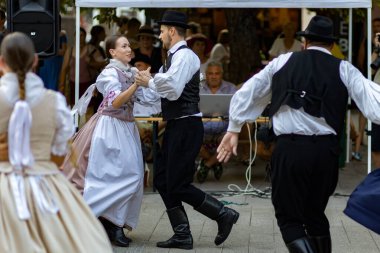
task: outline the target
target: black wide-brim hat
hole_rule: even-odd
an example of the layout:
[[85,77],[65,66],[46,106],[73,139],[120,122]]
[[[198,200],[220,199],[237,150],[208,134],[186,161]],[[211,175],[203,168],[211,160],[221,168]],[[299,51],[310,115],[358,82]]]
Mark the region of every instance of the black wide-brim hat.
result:
[[151,66],[152,64],[152,62],[150,58],[146,55],[139,53],[141,54],[136,54],[136,55],[130,62],[130,63],[133,67],[135,63],[138,62],[143,62]]
[[337,40],[337,39],[333,34],[333,23],[331,19],[326,17],[317,15],[312,18],[309,23],[307,27],[304,31],[300,31],[296,33],[298,36],[302,36],[308,39],[310,39],[314,41],[329,42],[333,42]]
[[163,16],[162,20],[157,22],[158,24],[163,25],[167,25],[181,27],[187,29],[189,28],[188,24],[188,19],[186,14],[182,12],[171,10],[167,10],[163,15]]
[[154,33],[153,29],[149,26],[148,25],[144,25],[139,28],[139,31],[136,36],[138,40],[139,38],[139,36],[146,36],[151,37],[157,39],[157,37]]
[[198,41],[203,41],[205,44],[205,52],[204,52],[206,55],[211,52],[212,48],[213,48],[213,44],[211,40],[209,39],[204,35],[200,33],[195,34],[191,35],[191,37],[186,40],[187,44],[189,48],[192,48],[195,42]]

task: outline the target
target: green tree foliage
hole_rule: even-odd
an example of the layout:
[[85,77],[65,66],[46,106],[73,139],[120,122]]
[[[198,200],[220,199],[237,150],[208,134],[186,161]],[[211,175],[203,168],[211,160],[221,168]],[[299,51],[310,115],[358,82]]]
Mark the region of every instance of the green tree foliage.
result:
[[100,24],[106,24],[109,26],[114,22],[116,22],[118,17],[116,15],[116,9],[114,8],[101,8],[99,14],[93,18],[98,20]]
[[67,13],[67,9],[70,7],[73,8],[75,3],[75,0],[59,0],[60,2],[60,12],[63,13]]

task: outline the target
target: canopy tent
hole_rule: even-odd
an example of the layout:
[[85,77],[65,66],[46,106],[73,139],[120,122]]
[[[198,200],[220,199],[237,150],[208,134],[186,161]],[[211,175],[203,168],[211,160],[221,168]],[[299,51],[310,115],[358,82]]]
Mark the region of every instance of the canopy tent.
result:
[[191,1],[187,0],[76,0],[76,6],[81,7],[126,7],[165,8],[181,7],[186,8],[260,8],[371,8],[372,2],[371,0],[195,0]]
[[[191,0],[193,1],[185,0],[76,0],[76,17],[80,17],[80,8],[83,7],[97,8],[116,7],[128,7],[151,8],[343,8],[350,9],[349,14],[349,54],[348,58],[351,62],[352,48],[352,8],[367,8],[367,35],[372,33],[371,25],[372,21],[371,9],[372,5],[372,0]],[[75,90],[75,101],[77,102],[79,98],[79,57],[76,57]],[[371,71],[370,67],[371,55],[371,40],[367,39],[367,67],[368,65],[367,77],[371,79]],[[371,137],[369,134],[368,141],[368,165],[367,167],[368,173],[371,172]],[[76,55],[79,55],[79,36],[76,36]],[[78,18],[76,18],[76,34],[79,34],[80,23]],[[347,143],[347,158],[350,155],[348,146],[349,142],[349,134],[348,132]],[[371,131],[371,124],[368,120],[368,130]],[[78,125],[78,118],[76,115],[75,120],[76,127]],[[349,120],[347,120],[347,128],[349,132]],[[347,118],[350,119],[350,112],[348,112]]]

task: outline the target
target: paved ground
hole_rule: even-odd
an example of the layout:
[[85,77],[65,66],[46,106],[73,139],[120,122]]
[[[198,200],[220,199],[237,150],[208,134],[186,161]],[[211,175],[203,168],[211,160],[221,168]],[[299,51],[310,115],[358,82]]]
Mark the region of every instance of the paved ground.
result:
[[[209,175],[207,182],[203,184],[196,184],[201,188],[213,194],[240,212],[240,217],[229,238],[223,245],[216,247],[213,242],[217,231],[216,223],[196,212],[189,206],[185,205],[189,218],[192,232],[194,239],[194,249],[186,252],[231,252],[278,253],[287,252],[282,240],[275,220],[273,207],[269,198],[262,198],[247,194],[232,195],[228,187],[231,184],[237,184],[244,190],[247,184],[245,180],[245,167],[237,161],[232,161],[226,165],[224,174],[220,182],[213,179],[213,174]],[[352,162],[340,171],[340,177],[335,196],[331,198],[326,212],[330,221],[334,253],[380,253],[380,236],[366,229],[349,218],[342,213],[347,201],[348,196],[354,188],[366,175],[366,161],[361,162]],[[135,252],[185,252],[182,250],[172,250],[155,248],[155,242],[168,239],[172,234],[171,227],[159,195],[155,193],[148,187],[145,192],[138,228],[128,235],[134,240],[129,248],[114,248],[114,253]],[[265,180],[265,161],[258,160],[253,168],[252,185],[261,190],[264,190],[271,185]],[[365,148],[363,146],[363,156],[366,160]]]

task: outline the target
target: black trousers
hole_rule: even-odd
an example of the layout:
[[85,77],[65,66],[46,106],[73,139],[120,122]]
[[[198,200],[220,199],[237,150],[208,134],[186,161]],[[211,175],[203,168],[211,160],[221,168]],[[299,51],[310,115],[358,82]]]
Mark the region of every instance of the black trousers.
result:
[[316,236],[329,235],[329,222],[324,212],[329,198],[336,188],[338,178],[339,152],[339,143],[338,139],[335,135],[315,136],[287,135],[279,135],[277,139],[271,162],[272,198],[278,225],[285,243],[290,242],[307,235]]
[[158,165],[154,177],[154,184],[161,196],[167,209],[179,206],[184,202],[189,204],[195,208],[201,205],[205,197],[205,193],[199,189],[192,185],[195,169],[195,160],[198,154],[203,141],[203,125],[201,117],[188,117],[169,121],[168,120],[165,130],[162,147],[158,155]]

